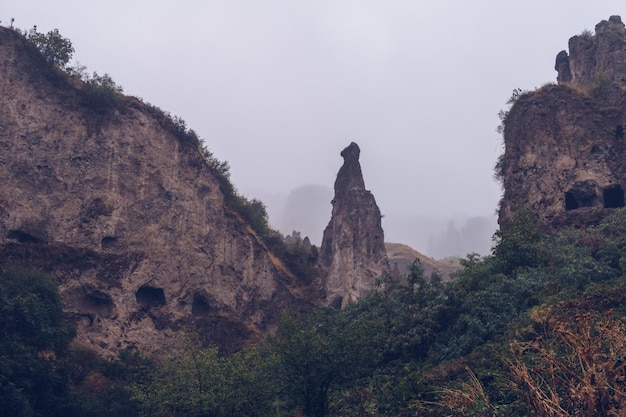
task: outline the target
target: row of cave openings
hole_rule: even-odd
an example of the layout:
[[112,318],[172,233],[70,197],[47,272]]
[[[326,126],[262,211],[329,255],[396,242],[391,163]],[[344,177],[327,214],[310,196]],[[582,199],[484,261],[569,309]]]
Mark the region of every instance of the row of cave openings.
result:
[[[586,207],[594,207],[599,206],[598,195],[595,190],[595,185],[588,182],[584,182],[576,185],[570,190],[565,193],[565,210],[568,211]],[[624,189],[618,184],[614,184],[602,189],[602,206],[605,208],[620,208],[625,206]]]
[[[82,297],[82,306],[86,311],[97,314],[103,317],[109,317],[113,315],[115,308],[113,301],[110,295],[98,289],[88,288]],[[157,287],[145,285],[137,290],[135,294],[137,304],[145,311],[151,308],[157,308],[166,305],[166,299],[164,289]],[[209,315],[213,310],[207,296],[200,293],[196,293],[193,298],[192,307],[192,316],[201,317]]]
[[[138,289],[135,295],[138,305],[145,309],[160,307],[166,305],[166,299],[164,290],[161,288],[145,285]],[[207,316],[213,309],[207,297],[200,293],[195,293],[193,297],[192,306],[192,316]]]

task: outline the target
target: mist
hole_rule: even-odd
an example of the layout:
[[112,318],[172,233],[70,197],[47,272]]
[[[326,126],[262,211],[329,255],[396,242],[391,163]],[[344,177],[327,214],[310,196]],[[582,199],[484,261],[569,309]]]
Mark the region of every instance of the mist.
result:
[[322,0],[311,2],[280,0],[203,1],[179,0],[84,2],[76,0],[23,0],[2,5],[0,19],[5,25],[14,18],[16,27],[26,31],[36,25],[41,33],[56,28],[75,45],[74,65],[85,65],[90,73],[108,74],[125,92],[184,119],[219,160],[229,161],[232,182],[243,196],[262,199],[268,209],[271,224],[288,235],[296,229],[318,243],[332,212],[328,196],[341,162],[340,151],[352,141],[359,143],[365,183],[381,208],[386,241],[405,243],[426,254],[438,257],[488,252],[495,227],[495,214],[502,190],[493,179],[493,167],[502,150],[502,139],[496,132],[498,115],[515,89],[531,90],[556,81],[555,56],[568,47],[569,38],[624,10],[623,0],[551,2],[542,0],[512,2],[444,0],[430,1],[394,0]]
[[[477,253],[484,256],[490,253],[493,243],[492,238],[497,228],[497,216],[493,213],[490,215],[469,217],[462,215],[451,217],[442,217],[396,214],[389,216],[383,216],[382,222],[386,242],[403,243],[428,256],[438,259],[449,257],[464,257],[471,253]],[[292,190],[287,194],[267,194],[262,199],[267,206],[271,226],[286,235],[291,235],[293,231],[300,232],[302,237],[308,236],[311,243],[320,246],[323,232],[331,217],[333,192],[330,186],[307,184]]]

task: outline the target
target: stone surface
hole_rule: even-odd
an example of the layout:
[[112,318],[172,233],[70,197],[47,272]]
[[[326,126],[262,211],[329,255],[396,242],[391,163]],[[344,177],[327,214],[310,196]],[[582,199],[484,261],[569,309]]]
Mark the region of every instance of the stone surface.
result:
[[33,267],[50,272],[58,281],[67,312],[78,323],[78,340],[107,356],[119,349],[134,346],[155,352],[169,343],[171,333],[191,322],[199,326],[204,337],[213,343],[234,346],[275,325],[284,309],[303,302],[296,280],[270,253],[248,225],[225,205],[218,181],[209,168],[198,143],[183,140],[164,125],[160,114],[136,99],[126,97],[112,112],[105,115],[84,108],[80,93],[81,83],[46,69],[17,33],[0,27],[0,243],[0,264]]
[[344,162],[338,173],[334,186],[335,194],[332,203],[332,217],[324,232],[320,253],[320,261],[322,268],[326,273],[321,286],[326,290],[325,303],[339,309],[365,296],[374,289],[376,278],[389,271],[389,266],[384,243],[384,235],[381,223],[381,213],[371,192],[366,190],[359,160],[360,150],[357,144],[353,142],[341,152]]
[[626,48],[624,25],[618,16],[612,16],[609,20],[597,24],[595,34],[585,34],[571,38],[569,43],[570,53],[560,52],[557,57],[558,85],[545,86],[536,91],[521,95],[512,107],[506,119],[504,135],[505,147],[502,163],[504,194],[500,207],[499,224],[504,227],[512,221],[516,212],[522,208],[529,210],[542,226],[554,229],[567,225],[589,225],[597,222],[612,209],[624,206],[624,188],[626,184],[626,157],[624,139],[624,127],[626,123]]
[[555,69],[558,71],[557,80],[560,84],[568,83],[574,86],[588,87],[604,83],[618,88],[626,86],[626,32],[624,24],[619,16],[611,16],[608,21],[604,20],[596,25],[594,34],[587,32],[569,39],[569,54],[565,51],[561,51],[557,56]]

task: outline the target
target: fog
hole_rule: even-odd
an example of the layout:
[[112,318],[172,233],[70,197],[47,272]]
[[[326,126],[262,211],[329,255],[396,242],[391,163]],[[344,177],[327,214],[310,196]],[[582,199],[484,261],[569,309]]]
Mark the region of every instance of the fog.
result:
[[198,133],[217,157],[230,163],[234,186],[243,194],[266,202],[272,225],[287,234],[297,229],[317,244],[330,217],[333,181],[342,162],[339,152],[352,141],[359,143],[366,187],[373,193],[382,212],[386,240],[410,245],[431,256],[465,255],[470,252],[488,253],[496,226],[495,213],[502,191],[493,178],[493,166],[503,147],[496,131],[499,113],[515,88],[530,90],[556,80],[555,55],[566,47],[569,38],[624,10],[623,0],[498,2],[494,0],[459,1],[367,0],[228,0],[130,1],[24,0],[3,2],[0,11],[1,24],[8,25],[12,17],[16,27],[26,30],[35,25],[41,33],[57,27],[62,35],[71,39],[76,50],[74,64],[86,65],[88,72],[108,73],[125,91],[182,118]]

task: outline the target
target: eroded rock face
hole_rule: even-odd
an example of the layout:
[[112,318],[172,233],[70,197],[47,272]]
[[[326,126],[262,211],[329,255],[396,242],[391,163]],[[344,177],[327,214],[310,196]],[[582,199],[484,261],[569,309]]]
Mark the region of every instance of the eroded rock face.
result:
[[357,144],[353,142],[341,152],[344,162],[338,173],[334,186],[335,192],[331,219],[323,234],[320,260],[323,268],[328,271],[322,285],[326,291],[326,303],[336,308],[340,308],[365,296],[375,288],[375,279],[385,272],[390,271],[384,241],[384,235],[381,223],[381,214],[373,196],[365,187],[359,160],[360,150]]
[[577,86],[590,86],[595,83],[606,82],[621,84],[626,82],[626,32],[624,24],[619,16],[611,16],[608,21],[604,20],[596,25],[595,34],[587,33],[569,38],[569,54],[565,51],[561,51],[557,56],[555,68],[558,72],[557,80],[561,83],[570,83]]
[[282,309],[299,301],[290,291],[294,277],[273,262],[265,247],[238,215],[227,208],[217,180],[210,170],[197,143],[182,140],[162,125],[162,115],[135,99],[127,97],[110,112],[104,114],[85,108],[79,84],[46,69],[17,33],[0,27],[0,231],[0,266],[19,265],[49,271],[58,281],[67,312],[78,323],[78,340],[109,356],[119,349],[133,346],[154,351],[166,344],[170,333],[191,320],[202,320],[205,337],[216,343],[236,343],[272,326],[279,318]]
[[499,223],[504,227],[511,222],[517,210],[527,209],[534,215],[542,226],[555,229],[567,225],[587,225],[596,223],[612,209],[624,206],[624,188],[626,184],[626,157],[624,139],[624,127],[626,123],[626,94],[624,89],[626,77],[626,35],[620,17],[613,16],[597,25],[595,35],[585,34],[569,39],[570,53],[560,52],[557,56],[558,85],[548,86],[519,97],[507,116],[504,135],[505,147],[501,170],[504,186],[504,195],[501,201]]

